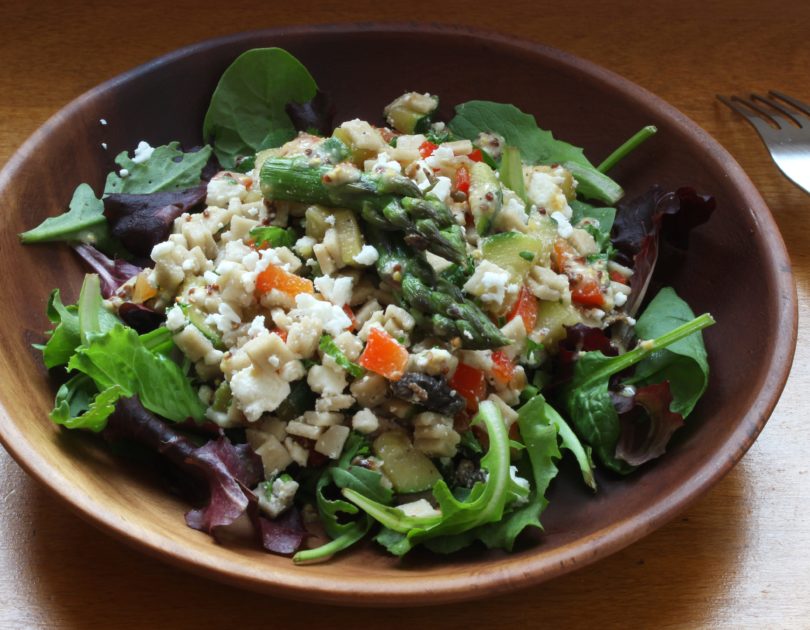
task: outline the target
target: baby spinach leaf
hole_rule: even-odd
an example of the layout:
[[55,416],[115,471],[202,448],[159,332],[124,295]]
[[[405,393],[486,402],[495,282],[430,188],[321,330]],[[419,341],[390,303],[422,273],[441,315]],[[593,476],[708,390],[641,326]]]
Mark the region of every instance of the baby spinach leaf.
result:
[[26,244],[59,241],[77,241],[87,243],[106,243],[109,239],[109,233],[106,221],[103,214],[104,207],[102,201],[96,197],[91,187],[83,183],[76,188],[69,205],[69,210],[58,216],[46,218],[40,225],[33,229],[20,234],[21,241]]
[[203,138],[212,143],[218,160],[226,168],[233,168],[237,157],[251,154],[266,148],[277,147],[295,137],[296,129],[285,108],[289,102],[304,103],[313,99],[317,92],[317,85],[305,67],[293,56],[280,48],[261,48],[247,51],[238,57],[224,72],[212,97],[203,125]]
[[581,352],[574,368],[573,376],[564,393],[565,407],[579,435],[590,444],[600,459],[608,468],[623,474],[631,472],[635,467],[617,458],[615,454],[621,431],[621,425],[608,390],[610,377],[621,372],[647,358],[657,351],[715,323],[709,314],[704,314],[667,332],[652,340],[645,340],[632,350],[624,354],[608,357],[599,351]]
[[[707,387],[709,369],[706,350],[701,334],[697,332],[651,354],[637,365],[634,375],[628,382],[633,384],[644,385],[668,381],[672,395],[671,411],[687,417]],[[659,292],[638,319],[635,328],[637,336],[642,339],[655,338],[676,327],[694,319],[694,314],[686,302],[680,298],[672,288],[666,287]]]
[[69,370],[77,370],[91,377],[100,391],[119,385],[124,391],[124,396],[138,395],[144,407],[163,417],[176,422],[181,422],[191,418],[200,421],[204,418],[205,407],[178,365],[166,356],[149,350],[134,330],[119,324],[106,332],[88,335],[88,344],[79,346],[67,365]]
[[186,153],[179,149],[179,142],[175,141],[165,145],[156,147],[146,160],[135,162],[125,150],[115,158],[115,162],[127,173],[123,178],[120,171],[108,173],[104,191],[105,195],[121,193],[136,194],[146,194],[165,191],[175,191],[191,188],[200,184],[202,171],[210,158],[212,149],[207,145],[198,151]]
[[456,115],[449,123],[450,130],[457,136],[475,141],[482,132],[496,133],[504,138],[506,144],[517,148],[525,161],[532,164],[562,164],[574,173],[583,195],[610,204],[615,203],[623,194],[621,186],[597,170],[585,156],[582,149],[556,139],[551,133],[538,127],[535,118],[512,105],[486,101],[470,101],[456,106]]

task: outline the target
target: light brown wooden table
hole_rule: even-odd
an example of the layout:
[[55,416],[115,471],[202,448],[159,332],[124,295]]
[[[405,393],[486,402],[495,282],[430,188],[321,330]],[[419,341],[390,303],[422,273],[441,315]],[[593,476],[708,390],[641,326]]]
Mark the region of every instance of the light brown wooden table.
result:
[[528,0],[494,3],[488,9],[473,2],[376,2],[364,0],[284,3],[231,1],[204,8],[205,2],[1,2],[0,7],[0,165],[6,161],[20,143],[61,106],[99,82],[172,49],[215,35],[302,22],[395,21],[417,20],[464,24],[498,31],[552,45],[597,62],[658,94],[700,124],[734,155],[762,193],[783,232],[794,265],[802,319],[793,371],[781,400],[760,438],[734,471],[686,513],[642,541],[597,564],[539,587],[490,600],[439,608],[374,611],[304,605],[236,590],[171,568],[105,536],[56,503],[0,449],[0,628],[59,627],[104,628],[265,626],[329,628],[382,627],[392,628],[545,626],[607,628],[647,627],[664,628],[810,628],[810,348],[810,331],[804,318],[810,298],[810,197],[780,176],[751,128],[715,101],[714,94],[777,88],[810,103],[810,4],[793,0],[654,1],[645,9],[631,0],[537,3]]

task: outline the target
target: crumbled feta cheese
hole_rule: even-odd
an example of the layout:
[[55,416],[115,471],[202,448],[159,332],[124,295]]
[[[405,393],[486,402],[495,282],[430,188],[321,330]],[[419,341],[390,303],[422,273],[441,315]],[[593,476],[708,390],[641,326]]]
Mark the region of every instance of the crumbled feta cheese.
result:
[[390,155],[386,152],[382,152],[377,155],[376,160],[370,160],[366,162],[366,170],[377,173],[383,173],[387,172],[400,173],[402,169],[400,164],[396,160],[392,160]]
[[376,248],[370,245],[363,245],[359,253],[353,257],[353,261],[361,265],[368,266],[373,265],[379,259],[379,253]]
[[347,385],[346,373],[342,370],[334,370],[324,365],[316,365],[311,367],[307,375],[307,383],[314,392],[325,395],[336,395],[341,394]]
[[487,260],[483,260],[476,268],[474,273],[463,287],[464,291],[479,298],[485,303],[502,304],[507,296],[517,292],[518,288],[516,284],[510,283],[510,276],[508,272]]
[[435,184],[428,192],[428,194],[433,195],[440,201],[444,202],[451,190],[452,184],[450,178],[443,176],[438,176]]
[[228,303],[223,301],[219,304],[218,313],[212,314],[207,316],[205,322],[210,325],[215,326],[220,332],[224,333],[232,331],[235,327],[241,324],[241,317]]
[[146,142],[144,141],[140,141],[137,146],[135,150],[133,155],[132,162],[139,164],[144,162],[148,160],[152,155],[155,149]]
[[270,492],[258,492],[258,501],[260,509],[266,513],[271,518],[276,518],[292,505],[294,497],[299,487],[298,483],[287,475],[285,475],[274,480],[270,488]]
[[416,501],[399,505],[398,509],[402,511],[406,516],[418,518],[423,517],[441,516],[441,512],[433,507],[426,499],[423,498]]
[[294,246],[294,250],[301,258],[310,258],[313,254],[313,246],[317,243],[314,238],[308,236],[304,236],[297,240]]
[[320,276],[314,280],[314,285],[317,290],[331,302],[335,305],[341,307],[348,303],[352,295],[353,278],[349,277],[342,277],[334,278],[327,276]]
[[121,178],[125,178],[129,176],[129,170],[125,168],[123,168],[119,170],[119,175]]
[[301,319],[305,317],[311,317],[319,321],[323,329],[329,334],[334,337],[344,330],[350,327],[352,323],[342,308],[325,301],[316,299],[313,294],[304,293],[296,295],[295,300],[296,308],[292,309],[289,314],[294,319]]
[[251,322],[248,328],[247,333],[248,337],[255,338],[263,334],[268,333],[268,330],[265,324],[265,316],[256,316]]
[[[550,171],[546,170],[534,170],[531,174],[526,192],[529,199],[540,208],[544,208],[550,212],[560,211],[566,218],[571,218],[572,212],[564,192],[560,186],[565,180],[565,170],[559,167]],[[539,169],[548,167],[535,167]]]
[[557,231],[560,237],[567,238],[573,234],[573,227],[565,216],[561,212],[556,211],[551,214],[551,218],[557,223]]
[[272,369],[256,369],[251,366],[238,371],[231,377],[230,386],[235,402],[244,413],[249,422],[254,422],[260,418],[263,413],[273,411],[289,396],[291,389],[289,383]]
[[453,159],[454,155],[452,148],[441,146],[434,150],[432,154],[425,158],[425,163],[431,168],[440,168],[446,162]]
[[627,301],[627,295],[622,292],[615,292],[613,297],[615,306],[620,307],[624,305]]
[[181,308],[175,305],[170,308],[166,311],[166,326],[170,331],[175,332],[185,327],[186,321],[186,317]]

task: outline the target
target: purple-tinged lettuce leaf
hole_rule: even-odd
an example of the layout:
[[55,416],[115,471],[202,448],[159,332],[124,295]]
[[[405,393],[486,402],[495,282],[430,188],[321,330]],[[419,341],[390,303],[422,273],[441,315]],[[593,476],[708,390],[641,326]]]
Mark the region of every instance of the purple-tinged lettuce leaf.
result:
[[616,446],[615,457],[635,467],[645,463],[662,455],[673,433],[684,424],[683,416],[670,410],[672,396],[668,381],[642,387],[637,390],[629,410],[619,414],[621,432]]
[[329,137],[334,127],[333,120],[336,110],[334,103],[328,95],[318,89],[315,95],[311,100],[300,104],[294,101],[288,102],[285,106],[285,112],[297,130]]
[[292,555],[300,548],[308,533],[304,526],[300,513],[294,505],[276,518],[272,520],[260,514],[257,506],[252,505],[248,512],[254,525],[260,543],[264,549],[270,552],[283,555]]
[[186,520],[190,527],[211,533],[218,527],[230,525],[245,513],[249,505],[251,492],[245,488],[255,486],[263,476],[261,460],[248,445],[233,445],[224,435],[200,447],[174,429],[169,424],[145,409],[136,397],[119,399],[103,433],[108,441],[130,440],[141,444],[163,456],[185,473],[206,483],[209,490],[208,504],[187,513]]
[[687,249],[691,230],[709,219],[716,205],[712,197],[698,194],[693,189],[684,187],[674,192],[664,192],[658,187],[653,187],[644,194],[618,204],[612,232],[612,243],[620,253],[619,262],[631,265],[635,271],[630,281],[631,293],[624,310],[631,315],[635,314],[643,302],[662,250],[662,236],[670,251],[681,252]]
[[140,335],[158,329],[165,321],[165,315],[153,310],[141,304],[137,304],[129,302],[125,302],[119,307],[118,314],[122,321],[128,326],[136,330]]
[[173,191],[156,192],[148,194],[111,194],[104,198],[104,214],[109,224],[111,233],[132,253],[143,258],[148,258],[154,245],[166,240],[170,234],[174,220],[185,212],[191,212],[202,207],[206,197],[206,185],[200,185],[188,189]]
[[77,244],[73,246],[75,251],[94,272],[98,274],[101,282],[101,291],[104,298],[110,298],[122,284],[142,271],[141,267],[121,259],[111,259],[93,246],[84,244]]

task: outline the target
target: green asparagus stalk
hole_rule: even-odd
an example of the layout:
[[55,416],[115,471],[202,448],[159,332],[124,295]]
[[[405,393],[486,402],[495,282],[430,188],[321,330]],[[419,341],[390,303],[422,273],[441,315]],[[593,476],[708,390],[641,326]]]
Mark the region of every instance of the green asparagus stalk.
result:
[[261,189],[264,197],[270,200],[282,200],[346,208],[356,212],[371,225],[384,230],[399,230],[405,232],[405,241],[415,249],[427,250],[454,262],[461,262],[466,252],[462,231],[445,205],[436,201],[422,199],[418,186],[409,178],[396,174],[365,173],[345,162],[336,166],[311,164],[307,158],[270,158],[263,163],[260,174]]
[[378,274],[386,281],[401,290],[403,300],[414,310],[429,317],[420,316],[418,320],[428,325],[436,336],[447,339],[458,338],[463,348],[472,349],[487,349],[505,346],[511,342],[473,302],[464,297],[458,287],[436,276],[421,254],[413,254],[406,251],[401,245],[393,243],[378,230],[370,229],[368,237],[380,253],[377,263]]

